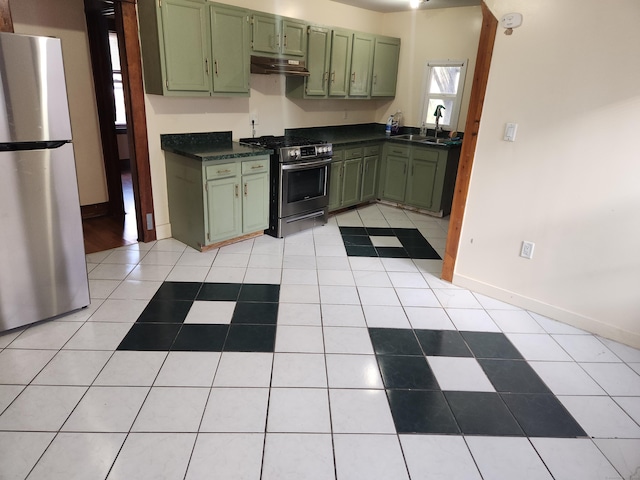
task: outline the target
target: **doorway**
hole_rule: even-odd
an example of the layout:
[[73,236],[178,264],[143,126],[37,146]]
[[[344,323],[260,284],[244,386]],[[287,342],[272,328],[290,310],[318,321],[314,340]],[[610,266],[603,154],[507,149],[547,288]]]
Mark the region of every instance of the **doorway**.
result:
[[156,240],[146,130],[146,119],[144,115],[144,97],[140,67],[140,58],[134,2],[129,0],[84,0],[85,11],[99,120],[108,196],[108,201],[99,208],[91,218],[83,218],[86,253],[109,249],[142,241],[146,242]]

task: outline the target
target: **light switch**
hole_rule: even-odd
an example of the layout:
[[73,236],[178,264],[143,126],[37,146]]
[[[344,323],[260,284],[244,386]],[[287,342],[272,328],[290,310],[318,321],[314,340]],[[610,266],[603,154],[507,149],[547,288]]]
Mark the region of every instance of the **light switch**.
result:
[[505,128],[504,139],[506,141],[514,142],[515,140],[518,125],[515,123],[507,123]]

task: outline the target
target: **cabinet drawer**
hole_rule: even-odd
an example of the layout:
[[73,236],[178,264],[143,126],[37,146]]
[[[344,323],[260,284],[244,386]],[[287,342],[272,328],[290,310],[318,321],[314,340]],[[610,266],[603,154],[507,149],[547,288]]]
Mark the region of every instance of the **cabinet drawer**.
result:
[[269,166],[269,158],[263,158],[263,159],[247,161],[242,162],[242,175],[251,174],[264,173],[268,172]]
[[399,156],[408,157],[409,155],[409,147],[404,145],[402,145],[390,144],[392,143],[388,144],[385,150],[387,154],[397,155]]
[[413,158],[423,160],[438,161],[439,151],[433,149],[415,148],[413,151]]
[[359,147],[358,148],[354,148],[346,149],[345,152],[345,160],[356,158],[361,158],[362,156],[362,149],[363,148]]
[[238,169],[238,163],[227,163],[225,164],[220,164],[210,165],[206,167],[206,175],[207,179],[213,179],[229,177],[236,176]]
[[364,147],[364,156],[371,156],[378,155],[379,153],[380,146],[378,145],[374,145],[372,146],[368,146]]
[[338,150],[334,150],[332,156],[333,161],[340,161],[344,160],[345,156],[345,150],[340,149]]

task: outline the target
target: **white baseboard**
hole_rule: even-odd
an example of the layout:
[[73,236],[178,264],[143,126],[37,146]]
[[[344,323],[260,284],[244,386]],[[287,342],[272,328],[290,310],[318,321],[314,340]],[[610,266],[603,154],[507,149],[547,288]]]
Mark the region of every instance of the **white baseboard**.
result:
[[513,305],[598,335],[640,349],[640,333],[630,332],[604,322],[569,311],[495,286],[481,282],[463,275],[453,274],[453,284],[487,296]]

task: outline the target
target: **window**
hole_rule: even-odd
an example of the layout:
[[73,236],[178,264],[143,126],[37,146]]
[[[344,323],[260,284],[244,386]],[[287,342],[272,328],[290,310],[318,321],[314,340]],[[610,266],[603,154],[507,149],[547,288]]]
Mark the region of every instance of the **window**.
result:
[[443,105],[442,117],[439,123],[441,127],[451,130],[456,130],[460,111],[462,94],[464,86],[467,61],[431,61],[426,64],[425,70],[421,119],[431,128],[435,128],[435,118],[434,114],[438,105]]
[[124,97],[123,89],[122,76],[118,46],[118,40],[115,32],[109,32],[109,42],[113,75],[113,82],[116,114],[115,123],[116,126],[126,126],[126,121]]

